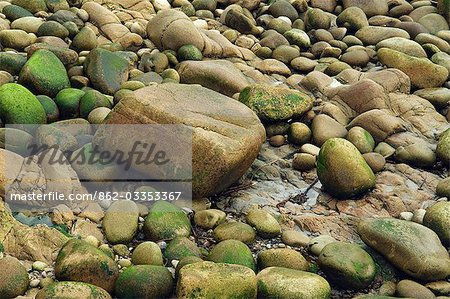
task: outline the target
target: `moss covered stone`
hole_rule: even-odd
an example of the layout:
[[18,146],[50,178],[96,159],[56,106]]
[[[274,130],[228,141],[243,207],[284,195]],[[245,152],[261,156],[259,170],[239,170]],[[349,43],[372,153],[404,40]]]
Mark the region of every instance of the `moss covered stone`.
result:
[[271,238],[276,236],[280,234],[281,228],[277,220],[271,214],[264,210],[260,209],[252,209],[246,214],[246,219],[247,223],[254,227],[259,235],[265,238]]
[[196,46],[192,45],[184,45],[179,48],[177,52],[177,57],[179,61],[191,60],[195,60],[199,61],[203,59],[203,57],[202,53]]
[[106,96],[99,92],[95,90],[89,90],[81,97],[80,102],[80,116],[84,118],[87,118],[90,112],[96,108],[101,107],[105,107],[110,109],[112,108],[112,104]]
[[80,282],[65,281],[63,282],[55,282],[45,287],[36,294],[36,299],[48,299],[55,298],[76,299],[80,298],[101,299],[111,299],[111,296],[103,289],[99,287],[86,283]]
[[90,52],[85,61],[84,66],[85,71],[92,84],[95,88],[103,93],[110,95],[113,95],[128,78],[129,70],[128,71],[129,65],[127,60],[114,53],[104,49],[96,48]]
[[322,146],[317,159],[317,171],[318,177],[324,188],[330,193],[338,197],[349,197],[357,195],[367,191],[375,186],[375,176],[369,166],[365,161],[361,154],[355,146],[347,140],[340,138],[330,138]]
[[188,237],[190,235],[191,227],[189,219],[182,209],[166,201],[158,201],[150,208],[149,213],[145,219],[144,228],[143,228],[147,238],[153,241],[157,241],[167,239],[172,239],[178,236]]
[[162,266],[148,265],[140,265],[134,266],[128,268],[121,273],[115,284],[115,293],[118,298],[167,298],[172,294],[173,288],[173,279],[169,270]]
[[43,95],[42,95],[35,96],[41,104],[45,111],[47,118],[47,123],[51,123],[59,120],[60,112],[59,114],[59,109],[54,100],[47,96]]
[[20,6],[32,13],[36,13],[40,11],[47,11],[47,6],[45,0],[35,0],[31,1],[27,0],[12,0],[12,4]]
[[140,244],[135,248],[132,254],[131,260],[134,265],[157,265],[161,266],[164,265],[163,257],[161,251],[160,247],[156,243],[149,241]]
[[342,242],[334,242],[325,246],[321,252],[318,262],[320,267],[331,281],[343,288],[360,289],[368,287],[372,282],[375,276],[376,271],[375,262],[369,254],[358,245]]
[[2,52],[1,54],[0,52],[0,69],[1,71],[5,71],[11,74],[12,75],[18,75],[23,67],[27,61],[27,59],[25,55],[24,55],[13,53]]
[[80,111],[80,102],[81,98],[85,95],[85,92],[81,90],[73,88],[67,88],[62,90],[56,95],[55,102],[60,110],[61,118],[66,119],[70,119],[79,117]]
[[309,264],[306,260],[302,255],[302,254],[292,249],[282,248],[278,248],[276,249],[270,249],[262,251],[258,254],[257,260],[259,269],[262,269],[270,267],[281,267],[305,271],[309,269]]
[[350,141],[362,154],[368,153],[373,151],[375,146],[375,142],[373,138],[369,132],[363,128],[359,127],[352,127],[348,132],[346,139]]
[[201,257],[202,255],[200,250],[194,242],[185,237],[176,237],[170,242],[164,252],[164,255],[169,261],[174,260],[179,260],[185,257],[192,256]]
[[423,224],[434,231],[439,237],[442,242],[445,246],[450,246],[450,202],[443,201],[445,202],[439,202],[428,208],[425,215],[423,220]]
[[184,266],[195,263],[199,262],[203,262],[203,258],[202,260],[200,257],[194,256],[188,256],[183,258],[178,262],[178,263],[176,267],[176,276],[178,276],[179,272]]
[[0,86],[0,117],[5,124],[45,124],[47,119],[45,111],[43,107],[35,96],[26,88],[18,84],[12,83],[8,83]]
[[29,281],[28,273],[25,267],[15,258],[8,256],[0,259],[0,268],[2,273],[0,276],[0,298],[14,298],[20,296],[24,294],[28,287]]
[[139,210],[135,202],[126,200],[121,200],[113,203],[108,209],[104,217],[102,222],[106,237],[109,242],[114,244],[121,243],[129,243],[134,237],[137,231],[138,227]]
[[177,298],[203,299],[224,298],[244,298],[249,299],[256,298],[257,290],[255,273],[246,267],[240,265],[206,262],[200,262],[184,266],[180,271],[177,286]]
[[113,291],[114,283],[118,276],[119,272],[117,265],[109,256],[99,249],[82,240],[72,239],[67,242],[60,251],[57,257],[55,265],[55,275],[58,280],[64,280],[84,282],[92,284],[102,288],[109,292]]
[[236,264],[245,266],[251,269],[256,272],[256,265],[252,253],[247,245],[237,240],[226,240],[219,243],[211,250],[209,255],[208,260],[218,263]]
[[448,166],[450,165],[450,129],[448,129],[440,136],[439,141],[436,150],[436,154],[437,158]]
[[217,226],[214,230],[214,236],[218,241],[222,241],[230,239],[238,240],[247,244],[253,243],[256,237],[256,233],[254,229],[249,225],[245,223],[232,221],[230,222],[223,223]]
[[319,275],[303,271],[302,271],[279,267],[270,267],[261,271],[257,276],[258,295],[262,298],[304,298],[325,299],[330,298],[331,292],[330,286],[326,280]]
[[375,219],[365,219],[358,224],[358,232],[361,238],[364,242],[378,251],[391,263],[409,275],[417,279],[428,281],[433,281],[445,278],[450,275],[450,262],[449,255],[445,247],[443,247],[436,233],[430,229],[414,222],[401,220],[393,218],[377,218]]
[[34,52],[22,69],[19,75],[19,81],[20,83],[30,87],[38,93],[47,95],[54,98],[58,93],[60,91],[71,86],[69,80],[65,67],[58,57],[50,51],[43,49]]
[[312,108],[313,104],[313,99],[306,94],[299,91],[278,87],[276,87],[265,85],[255,84],[245,88],[240,94],[239,100],[253,110],[262,121],[280,121],[299,117]]
[[31,12],[20,6],[12,4],[13,5],[8,5],[3,8],[2,12],[7,18],[7,19],[11,21],[11,22],[17,19],[25,17],[32,17],[33,15]]

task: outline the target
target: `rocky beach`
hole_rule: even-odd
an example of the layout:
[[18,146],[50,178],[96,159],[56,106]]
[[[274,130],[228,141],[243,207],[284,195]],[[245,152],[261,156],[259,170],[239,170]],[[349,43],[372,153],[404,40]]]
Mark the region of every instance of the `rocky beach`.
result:
[[327,299],[450,298],[450,123],[450,0],[8,0],[0,2],[0,298],[70,299],[155,298],[230,298]]

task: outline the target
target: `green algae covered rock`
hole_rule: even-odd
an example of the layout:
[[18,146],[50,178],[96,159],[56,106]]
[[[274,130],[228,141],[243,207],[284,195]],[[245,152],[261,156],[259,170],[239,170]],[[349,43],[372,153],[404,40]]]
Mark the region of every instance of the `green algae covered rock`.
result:
[[317,159],[317,173],[320,181],[327,192],[338,197],[349,197],[357,195],[367,191],[375,186],[375,176],[371,169],[355,146],[347,140],[340,138],[330,138],[322,146]]
[[239,265],[207,262],[199,262],[187,265],[180,269],[177,287],[177,298],[187,298],[196,299],[205,298],[209,299],[218,298],[245,298],[251,299],[256,298],[257,291],[256,276],[254,272],[247,267]]
[[38,93],[47,95],[54,98],[58,93],[60,91],[71,86],[69,80],[65,67],[58,57],[50,51],[43,49],[34,52],[32,55],[23,67],[19,75],[19,83],[29,87]]
[[163,266],[149,265],[140,265],[136,266],[133,266],[126,269],[119,275],[115,285],[115,293],[118,298],[166,298],[171,295],[173,288],[173,279],[169,270]]
[[313,98],[306,94],[299,91],[278,87],[255,84],[247,87],[240,93],[239,100],[253,110],[262,121],[281,121],[299,117],[312,108],[313,104]]
[[65,282],[55,282],[40,290],[36,295],[36,299],[51,299],[55,298],[76,299],[80,298],[101,299],[111,299],[111,296],[103,289],[99,287],[89,284],[81,282],[63,281]]
[[28,273],[25,267],[15,258],[8,256],[0,259],[0,268],[2,272],[0,276],[0,298],[14,298],[24,294],[28,287],[29,281]]
[[218,263],[236,264],[245,266],[251,269],[256,272],[256,265],[252,253],[247,245],[237,240],[226,240],[219,243],[211,250],[209,255],[208,260]]
[[45,124],[47,119],[46,113],[44,108],[35,96],[26,88],[18,84],[12,83],[1,85],[0,90],[0,117],[4,123],[9,124]]

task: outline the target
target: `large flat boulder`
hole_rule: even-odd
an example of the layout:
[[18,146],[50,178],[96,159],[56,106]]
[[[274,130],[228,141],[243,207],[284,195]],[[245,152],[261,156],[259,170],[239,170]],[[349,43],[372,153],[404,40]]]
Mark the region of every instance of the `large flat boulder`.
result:
[[[104,124],[182,124],[192,129],[192,165],[193,197],[199,197],[213,195],[225,189],[241,177],[248,169],[258,154],[261,146],[265,139],[265,130],[255,113],[239,102],[216,92],[197,85],[188,85],[169,83],[140,89],[131,96],[125,98],[120,101],[105,120]],[[97,133],[93,142],[103,148],[126,151],[133,149],[129,138],[136,138],[137,130],[129,131],[125,134],[110,134],[101,128]],[[152,176],[157,169],[136,163],[132,167],[141,172]],[[143,136],[148,143],[162,142],[161,138],[153,140],[148,136]],[[174,136],[165,135],[164,142]]]

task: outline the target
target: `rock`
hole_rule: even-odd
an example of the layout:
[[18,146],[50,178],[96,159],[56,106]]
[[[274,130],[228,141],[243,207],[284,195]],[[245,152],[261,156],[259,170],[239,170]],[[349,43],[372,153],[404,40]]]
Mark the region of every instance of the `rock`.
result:
[[20,6],[12,4],[3,7],[2,12],[7,18],[8,20],[13,21],[14,21],[21,18],[28,17],[33,17],[33,14],[29,11]]
[[289,127],[287,134],[288,134],[288,141],[294,144],[298,145],[302,145],[310,141],[312,134],[311,130],[309,128],[306,124],[299,122],[293,122]]
[[259,33],[258,29],[255,25],[254,19],[249,15],[245,13],[243,9],[240,6],[232,5],[225,9],[221,16],[221,21],[230,28],[234,29],[243,34],[253,34],[255,35]]
[[205,87],[231,97],[236,93],[240,92],[250,84],[240,70],[236,68],[234,64],[225,60],[210,60],[208,61],[186,61],[177,65],[177,70],[180,76],[180,82],[187,84],[199,84]]
[[394,37],[399,37],[401,38],[410,39],[409,33],[402,29],[389,27],[367,26],[360,29],[356,32],[355,36],[359,39],[366,45],[375,45],[383,40]]
[[401,37],[390,37],[392,38],[385,39],[381,41],[376,44],[376,51],[382,48],[386,48],[398,51],[408,55],[420,58],[427,58],[427,54],[420,44],[414,41]]
[[184,61],[188,60],[201,61],[203,58],[202,52],[196,47],[193,45],[187,44],[189,45],[184,45],[179,48],[177,52],[177,56],[179,61]]
[[341,61],[346,63],[352,66],[362,66],[360,67],[366,66],[370,59],[370,58],[366,51],[364,50],[353,50],[355,51],[350,51],[343,54],[340,59]]
[[103,123],[103,122],[111,111],[112,110],[106,107],[97,107],[90,112],[87,118],[90,124],[99,124]]
[[384,167],[386,163],[386,160],[381,154],[373,152],[374,153],[366,153],[362,155],[367,164],[368,164],[374,173],[380,172]]
[[164,264],[163,258],[160,247],[154,242],[147,241],[140,244],[135,248],[132,254],[131,260],[134,265],[156,265],[163,266]]
[[72,43],[71,44],[71,48],[79,52],[84,51],[88,51],[92,50],[97,47],[98,44],[97,37],[95,33],[91,28],[87,27],[83,27],[79,32],[73,39]]
[[25,267],[15,258],[7,256],[7,257],[0,258],[0,268],[4,271],[0,279],[0,298],[14,298],[23,295],[26,291],[29,284],[29,280],[28,273]]
[[426,58],[418,58],[393,50],[385,48],[382,48],[377,51],[378,59],[386,66],[399,69],[409,76],[413,85],[419,88],[439,87],[444,83],[448,76],[448,71],[444,67],[434,64]]
[[450,246],[450,232],[448,229],[450,222],[450,202],[439,202],[428,208],[425,215],[423,219],[423,225],[433,230],[439,237],[442,243],[446,246]]
[[356,148],[349,142],[340,138],[333,138],[326,141],[321,148],[317,161],[317,173],[320,181],[325,189],[332,194],[339,197],[349,197],[357,195],[367,191],[375,186],[375,177],[372,171]]
[[313,298],[322,299],[329,298],[331,293],[331,289],[327,281],[319,275],[303,271],[296,270],[278,267],[269,267],[259,272],[257,276],[258,284],[258,296],[265,298]]
[[279,0],[281,1],[276,1],[272,4],[271,5],[270,4],[269,11],[272,15],[272,16],[277,17],[283,16],[288,17],[291,21],[295,21],[299,17],[297,12],[295,8],[287,1],[283,0]]
[[240,95],[239,100],[253,110],[262,121],[275,121],[286,120],[292,118],[298,118],[312,108],[313,100],[311,97],[298,91],[277,87],[273,87],[262,85],[251,85],[243,90]]
[[202,262],[204,261],[200,258],[195,256],[189,256],[182,258],[178,263],[176,267],[175,276],[178,277],[179,277],[179,273],[182,268],[187,265],[189,265],[195,263]]
[[113,290],[114,284],[119,274],[119,269],[112,259],[102,251],[84,241],[76,239],[72,239],[63,246],[58,255],[55,266],[55,275],[58,280],[68,280],[89,283],[102,288],[109,292]]
[[187,237],[190,235],[191,227],[189,219],[183,211],[178,207],[166,201],[158,201],[150,208],[149,213],[145,219],[144,227],[143,229],[147,238],[153,241],[158,241],[166,239],[172,239],[176,237]]
[[107,50],[96,48],[89,53],[84,64],[85,71],[90,81],[94,87],[103,93],[111,95],[115,93],[125,81],[127,81],[129,73],[128,66],[128,62],[123,58]]
[[431,282],[424,285],[434,293],[438,295],[441,295],[446,296],[450,294],[450,283],[446,281],[438,281],[434,282]]
[[331,138],[342,138],[346,136],[348,132],[344,127],[335,120],[329,116],[324,114],[321,114],[314,117],[311,128],[314,141],[318,146],[322,146],[325,142]]
[[81,90],[73,88],[67,88],[62,90],[57,94],[55,98],[55,102],[59,109],[62,119],[70,119],[79,117],[80,102],[81,98],[85,95],[85,92]]
[[293,230],[287,230],[282,232],[281,239],[284,244],[295,247],[303,247],[308,245],[310,241],[310,239],[307,235],[302,232]]
[[183,267],[180,271],[177,285],[176,298],[217,298],[223,296],[229,298],[256,298],[257,289],[255,273],[248,268],[240,265],[218,263],[206,262],[197,262]]
[[27,61],[26,56],[14,53],[9,53],[4,52],[0,53],[0,70],[5,71],[15,76],[19,74],[23,66],[26,62]]
[[296,45],[301,48],[308,48],[311,46],[311,42],[309,36],[302,30],[293,28],[285,32],[284,32],[283,36],[288,40],[291,45]]
[[46,21],[39,27],[37,32],[36,35],[39,36],[55,36],[60,38],[63,39],[67,38],[69,36],[69,32],[67,28],[66,28],[61,24],[55,21]]
[[311,239],[309,243],[309,248],[312,253],[318,257],[325,246],[336,241],[332,236],[326,235],[321,235],[317,237]]
[[259,235],[265,238],[271,238],[276,236],[280,234],[281,228],[278,222],[271,214],[264,210],[258,209],[252,209],[246,214],[246,219],[247,223],[254,227]]
[[45,111],[43,107],[34,95],[26,88],[18,84],[11,83],[0,86],[0,117],[3,123],[12,124],[45,124],[47,119]]
[[376,272],[375,263],[372,258],[367,252],[357,245],[343,242],[335,242],[329,244],[324,247],[319,256],[318,262],[320,269],[324,271],[328,278],[338,285],[344,288],[355,289],[362,289],[368,287],[374,279]]
[[175,260],[180,260],[186,257],[190,256],[201,257],[202,255],[200,250],[194,242],[185,237],[176,237],[170,242],[164,252],[164,256],[170,261]]
[[439,182],[436,187],[436,195],[443,197],[445,197],[450,198],[450,180],[448,177],[440,181]]
[[107,210],[102,222],[103,228],[105,232],[106,237],[109,242],[114,244],[121,243],[129,243],[134,237],[136,233],[138,228],[138,224],[139,212],[138,208],[134,201],[115,201]]
[[22,30],[28,33],[35,33],[35,35],[37,31],[41,24],[42,25],[44,21],[42,19],[31,16],[26,16],[28,17],[23,17],[16,20],[11,23],[11,29],[15,29]]
[[352,127],[348,132],[346,139],[349,141],[363,154],[367,153],[372,152],[375,146],[375,142],[372,136],[364,129],[360,127]]
[[84,93],[84,95],[80,98],[79,107],[80,117],[87,119],[89,115],[95,108],[104,107],[109,109],[113,107],[112,106],[110,100],[103,94],[95,90],[89,90]]
[[23,0],[13,0],[11,3],[15,5],[20,6],[24,8],[32,13],[36,13],[40,11],[47,11],[47,6],[45,0],[38,0],[30,2],[31,1]]
[[405,146],[401,146],[396,149],[395,155],[395,159],[400,162],[409,164],[424,168],[431,167],[435,164],[436,160],[436,156],[434,152],[427,146],[423,143],[414,143]]
[[427,299],[436,298],[432,291],[427,288],[424,286],[416,282],[409,280],[405,279],[398,282],[396,290],[396,294],[400,297],[408,298]]
[[[167,123],[182,124],[193,128],[192,158],[193,198],[199,198],[214,194],[223,190],[240,178],[247,170],[258,154],[261,145],[265,140],[265,131],[255,114],[249,109],[240,103],[215,92],[199,86],[167,83],[161,85],[143,88],[134,92],[134,96],[122,99],[111,112],[104,124],[124,123],[125,119],[128,123],[145,122],[163,124]],[[112,138],[100,139],[102,133],[100,128],[95,137],[96,143],[107,148],[113,149],[121,144],[121,150],[126,150],[126,142],[117,142]],[[152,174],[156,171],[160,172],[162,170],[146,166],[140,171]],[[226,141],[222,138],[216,138],[221,135],[227,137]],[[138,119],[136,115],[145,116]],[[142,136],[143,141],[148,137]],[[220,148],[220,153],[216,150]]]
[[369,26],[369,24],[366,16],[363,10],[362,11],[359,7],[353,6],[347,8],[340,13],[337,18],[336,21],[339,26],[341,26],[345,27],[354,32],[355,32],[364,27]]
[[277,74],[285,76],[287,76],[291,75],[291,70],[282,62],[275,59],[263,59],[265,60],[253,62],[254,67],[258,70],[265,74]]
[[297,57],[292,60],[290,64],[292,68],[293,68],[301,72],[308,73],[314,70],[314,69],[318,64],[318,62],[305,57]]
[[54,98],[60,90],[70,87],[69,79],[65,67],[55,54],[47,50],[42,49],[35,52],[33,54],[26,63],[19,74],[19,83],[30,87],[38,93],[47,95]]
[[250,225],[240,222],[228,222],[218,225],[214,230],[214,236],[218,241],[222,241],[231,239],[238,240],[245,243],[250,244],[255,240],[256,234],[254,229]]
[[389,9],[387,0],[377,0],[373,1],[369,0],[344,0],[343,3],[344,9],[351,7],[357,7],[364,11],[365,14],[369,17],[371,17],[377,15],[387,15]]
[[199,211],[195,213],[194,218],[195,224],[200,227],[204,229],[211,229],[215,227],[224,221],[226,217],[226,213],[220,210],[214,209],[209,209],[207,210]]
[[292,166],[295,170],[304,171],[308,171],[314,169],[316,164],[316,156],[306,153],[300,153],[295,155],[293,160],[292,162]]
[[442,108],[446,106],[450,101],[450,89],[445,88],[441,87],[443,88],[427,88],[418,90],[414,92],[414,94],[421,97],[426,99],[437,108]]
[[428,281],[432,281],[444,278],[448,276],[450,272],[450,261],[448,253],[441,243],[437,235],[431,230],[417,223],[389,218],[381,218],[377,219],[367,219],[361,222],[358,226],[358,232],[361,238],[364,242],[378,251],[389,261],[397,267],[412,277],[418,279]]
[[217,263],[235,264],[245,266],[251,269],[256,273],[256,265],[252,253],[247,245],[237,240],[226,240],[222,241],[213,247],[208,256],[208,260]]
[[445,30],[449,30],[449,25],[447,21],[446,21],[444,17],[436,13],[431,13],[421,17],[418,21],[418,23],[424,26],[430,33],[435,35],[440,31]]
[[111,296],[104,289],[90,284],[79,282],[63,281],[65,282],[55,282],[50,284],[39,291],[36,296],[36,299],[49,299],[54,297],[71,299],[80,298],[105,299],[111,299]]
[[298,270],[307,271],[309,267],[309,264],[303,256],[298,252],[292,249],[282,248],[275,249],[270,249],[259,252],[257,257],[258,267],[261,270],[270,267],[280,267]]
[[436,150],[436,155],[438,159],[447,165],[450,164],[450,128],[443,133],[441,134]]
[[173,284],[173,279],[169,270],[163,266],[147,265],[139,265],[137,266],[133,266],[126,269],[119,275],[115,285],[115,292],[118,298],[164,298],[168,297],[172,294]]

